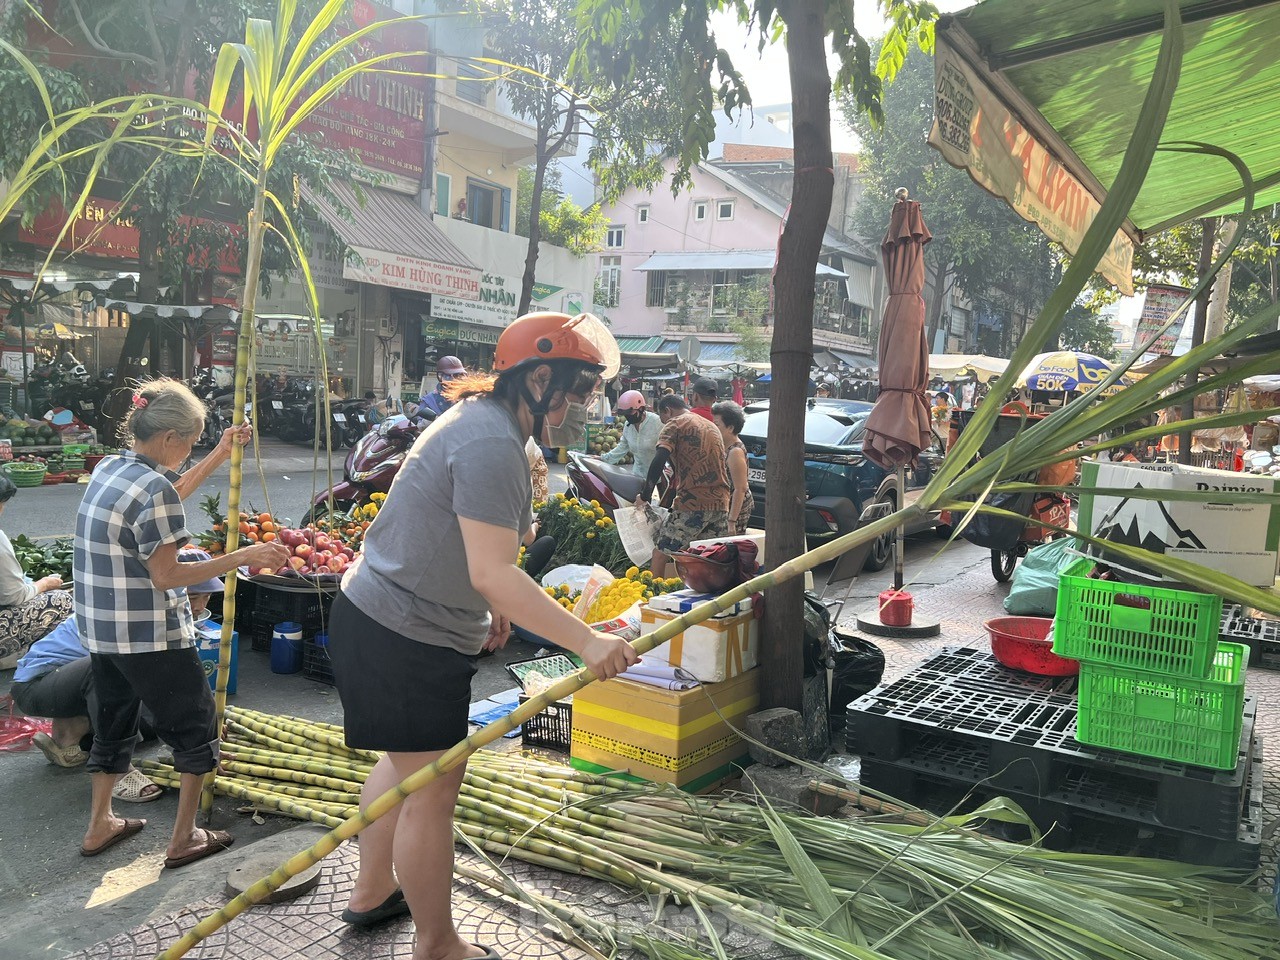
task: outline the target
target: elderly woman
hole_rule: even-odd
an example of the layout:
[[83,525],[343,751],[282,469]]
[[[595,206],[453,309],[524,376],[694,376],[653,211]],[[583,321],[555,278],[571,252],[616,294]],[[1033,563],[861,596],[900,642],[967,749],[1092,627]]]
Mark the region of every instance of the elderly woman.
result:
[[747,531],[754,506],[754,498],[749,486],[748,464],[745,447],[739,436],[745,422],[745,413],[740,405],[732,401],[721,401],[712,406],[713,422],[720,432],[724,444],[727,469],[731,485],[731,495],[729,511],[729,535],[742,535]]
[[[72,609],[72,597],[58,576],[48,576],[36,581],[25,576],[8,536],[0,530],[0,668],[12,667],[15,658],[69,616]],[[7,475],[0,473],[0,515],[17,492],[17,488]]]
[[73,568],[76,621],[88,649],[96,699],[93,742],[87,766],[92,776],[92,810],[81,849],[82,856],[95,856],[141,830],[147,821],[118,818],[112,811],[112,789],[129,768],[143,704],[151,712],[156,733],[171,749],[180,780],[178,808],[164,863],[167,868],[180,867],[227,848],[233,840],[227,832],[196,828],[195,818],[203,776],[215,768],[219,754],[213,697],[195,645],[195,630],[186,589],[245,565],[274,568],[286,562],[289,551],[277,543],[255,544],[214,559],[180,564],[178,550],[189,541],[182,501],[228,456],[233,442],[245,443],[249,435],[245,428],[226,432],[214,452],[180,478],[174,471],[185,462],[204,425],[205,408],[180,381],[157,380],[140,387],[124,425],[133,442],[126,453],[103,460],[95,470],[78,511]]

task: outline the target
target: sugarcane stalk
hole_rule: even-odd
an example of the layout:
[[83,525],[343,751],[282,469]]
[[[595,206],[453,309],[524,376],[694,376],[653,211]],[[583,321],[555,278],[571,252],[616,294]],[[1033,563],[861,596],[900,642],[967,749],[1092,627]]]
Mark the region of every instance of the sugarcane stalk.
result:
[[305,786],[300,786],[295,783],[261,779],[246,779],[236,776],[237,780],[252,788],[267,790],[274,793],[304,800],[309,800],[340,804],[351,807],[358,806],[360,797],[358,793],[336,791]]
[[228,744],[223,752],[232,758],[286,768],[363,781],[368,775],[372,768],[345,764],[326,754],[288,754],[240,744]]
[[925,827],[935,826],[938,822],[938,818],[926,813],[906,808],[871,796],[860,790],[855,791],[839,787],[833,784],[810,779],[808,789],[816,793],[837,798],[855,805],[871,813],[891,815],[914,825]]
[[348,754],[355,758],[375,764],[380,757],[377,752],[350,748],[346,745],[344,737],[301,725],[291,726],[244,713],[237,712],[234,717],[240,725],[250,730],[289,744],[314,750]]
[[229,773],[240,773],[257,778],[279,779],[342,792],[350,792],[349,787],[359,788],[360,784],[356,781],[344,779],[296,770],[277,770],[262,765],[232,761],[223,761],[219,764],[223,771]]

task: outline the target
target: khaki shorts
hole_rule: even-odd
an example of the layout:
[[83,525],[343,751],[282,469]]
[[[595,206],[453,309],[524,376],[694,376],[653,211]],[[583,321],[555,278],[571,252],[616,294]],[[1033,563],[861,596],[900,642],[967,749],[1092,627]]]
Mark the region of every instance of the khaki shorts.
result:
[[659,530],[656,544],[657,548],[665,553],[670,554],[684,550],[694,541],[728,536],[728,511],[679,511],[672,509]]

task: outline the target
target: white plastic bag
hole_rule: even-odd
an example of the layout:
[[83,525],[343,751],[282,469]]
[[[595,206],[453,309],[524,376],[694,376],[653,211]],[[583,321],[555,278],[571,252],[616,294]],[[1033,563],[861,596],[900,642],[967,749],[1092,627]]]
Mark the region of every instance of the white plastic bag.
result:
[[558,567],[544,574],[541,579],[543,587],[558,587],[562,585],[568,585],[573,593],[583,590],[591,576],[593,569],[592,565],[571,564]]
[[615,508],[614,517],[620,540],[630,560],[638,566],[651,562],[658,530],[669,512],[664,508],[656,508],[649,506],[639,508],[627,506]]
[[614,577],[611,571],[599,565],[595,565],[590,570],[590,575],[584,585],[580,588],[581,592],[574,606],[573,613],[579,619],[585,621],[590,608],[604,588],[614,581]]

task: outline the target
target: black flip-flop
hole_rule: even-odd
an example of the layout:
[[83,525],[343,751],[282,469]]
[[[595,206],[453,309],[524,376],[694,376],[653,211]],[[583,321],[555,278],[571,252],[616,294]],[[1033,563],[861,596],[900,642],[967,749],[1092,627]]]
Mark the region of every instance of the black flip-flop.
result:
[[164,861],[164,867],[168,869],[174,869],[193,863],[206,857],[220,852],[230,847],[234,842],[234,837],[226,831],[203,829],[204,840],[193,850],[179,857],[166,857]]
[[474,960],[503,960],[505,959],[491,947],[486,947],[482,944],[474,944],[474,946],[485,948],[486,952],[481,958],[474,958]]
[[133,819],[123,818],[124,826],[105,841],[94,848],[80,847],[80,855],[84,857],[94,857],[126,839],[140,832],[146,824],[146,819]]
[[347,907],[340,916],[343,922],[360,929],[368,929],[387,921],[409,914],[409,906],[401,889],[397,889],[378,906],[368,911],[355,911]]

